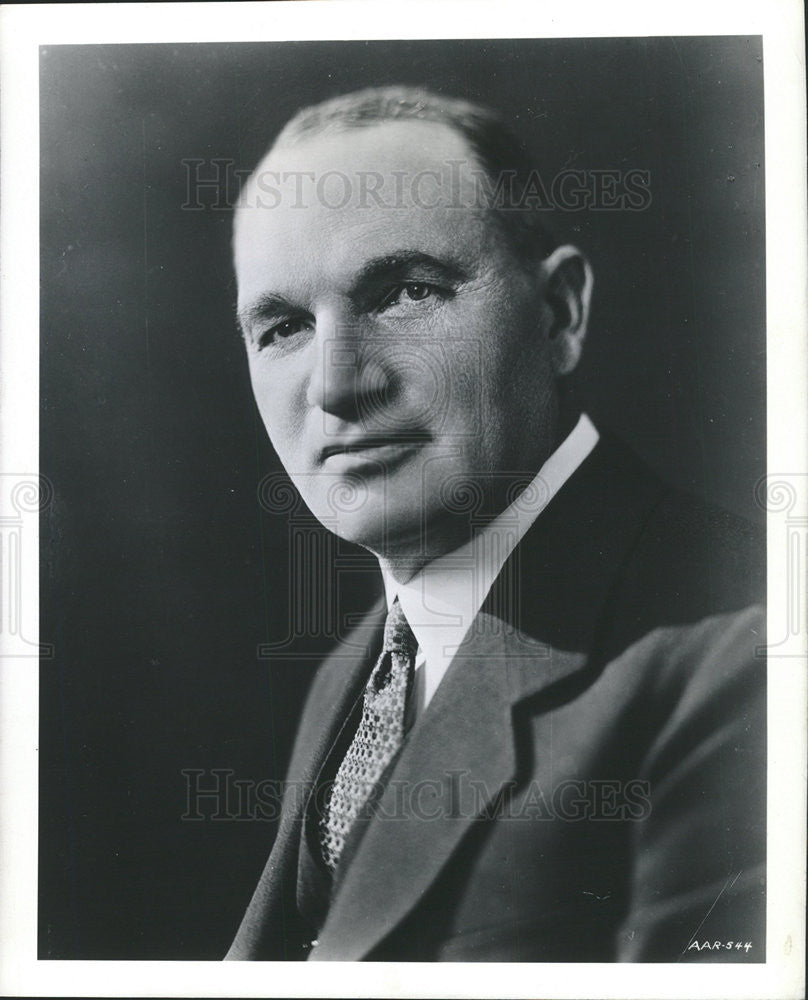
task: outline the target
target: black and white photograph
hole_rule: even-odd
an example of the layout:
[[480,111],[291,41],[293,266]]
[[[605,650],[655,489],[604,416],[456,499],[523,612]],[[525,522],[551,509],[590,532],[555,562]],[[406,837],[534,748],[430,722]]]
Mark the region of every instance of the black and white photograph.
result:
[[[783,177],[804,177],[804,121],[795,130],[789,175],[772,146],[773,44],[764,30],[510,32],[491,5],[445,5],[469,13],[454,33],[375,19],[363,38],[362,3],[229,4],[237,23],[261,8],[266,30],[187,38],[159,29],[160,8],[204,12],[205,4],[140,5],[153,33],[100,37],[38,30],[33,105],[37,184],[25,314],[38,326],[2,412],[6,440],[26,399],[33,464],[7,450],[2,472],[4,712],[30,683],[37,739],[24,794],[32,819],[20,848],[30,870],[26,961],[51,983],[88,969],[98,992],[155,995],[172,983],[189,995],[468,996],[799,996],[804,983],[805,571],[806,536],[804,283],[785,297],[778,279],[804,277],[805,191],[790,194]],[[4,187],[4,261],[13,253],[8,217],[26,215]],[[779,20],[802,24],[795,4],[780,4]],[[400,3],[400,17],[424,17],[425,5]],[[7,756],[2,781],[24,783]],[[4,304],[18,286],[5,272]]]

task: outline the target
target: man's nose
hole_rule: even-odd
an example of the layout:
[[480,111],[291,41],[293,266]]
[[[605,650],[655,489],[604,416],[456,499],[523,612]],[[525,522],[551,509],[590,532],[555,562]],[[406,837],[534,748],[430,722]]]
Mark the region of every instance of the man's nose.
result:
[[374,344],[370,332],[362,323],[339,311],[333,310],[316,316],[315,336],[312,345],[312,362],[307,392],[307,401],[311,407],[320,409],[324,412],[352,421],[367,419],[373,410],[384,407],[391,387],[390,377],[383,366],[379,344]]

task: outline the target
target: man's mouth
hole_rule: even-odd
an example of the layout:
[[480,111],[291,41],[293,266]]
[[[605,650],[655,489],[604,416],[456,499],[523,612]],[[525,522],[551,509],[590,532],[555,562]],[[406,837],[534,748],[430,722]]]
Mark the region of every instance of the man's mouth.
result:
[[420,446],[428,440],[428,435],[421,433],[411,434],[379,435],[368,435],[331,442],[321,450],[320,459],[325,464],[329,459],[350,464],[360,463],[364,460],[383,463],[396,460]]

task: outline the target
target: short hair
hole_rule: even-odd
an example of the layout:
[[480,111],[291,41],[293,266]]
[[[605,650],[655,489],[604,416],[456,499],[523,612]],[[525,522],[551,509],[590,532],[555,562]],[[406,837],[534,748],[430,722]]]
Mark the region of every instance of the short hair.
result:
[[[519,261],[530,264],[545,258],[558,244],[545,225],[539,209],[525,205],[524,195],[531,175],[535,173],[535,166],[525,148],[512,133],[500,115],[489,109],[462,99],[432,93],[422,88],[399,86],[366,88],[338,96],[299,110],[286,124],[271,145],[269,152],[283,145],[294,145],[308,137],[370,126],[393,121],[423,121],[444,124],[464,138],[498,197],[492,208]],[[500,183],[506,176],[509,183],[500,187]]]

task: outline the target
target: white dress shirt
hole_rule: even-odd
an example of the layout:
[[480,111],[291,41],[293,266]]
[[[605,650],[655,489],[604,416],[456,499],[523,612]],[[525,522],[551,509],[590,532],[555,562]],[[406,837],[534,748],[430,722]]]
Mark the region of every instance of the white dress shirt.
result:
[[383,567],[382,571],[388,610],[397,596],[419,645],[415,665],[414,689],[408,703],[408,726],[426,708],[505,562],[528,529],[558,491],[594,448],[599,438],[598,432],[586,414],[582,414],[574,429],[546,461],[530,484],[502,514],[485,526],[465,545],[432,561],[405,584],[398,584]]

